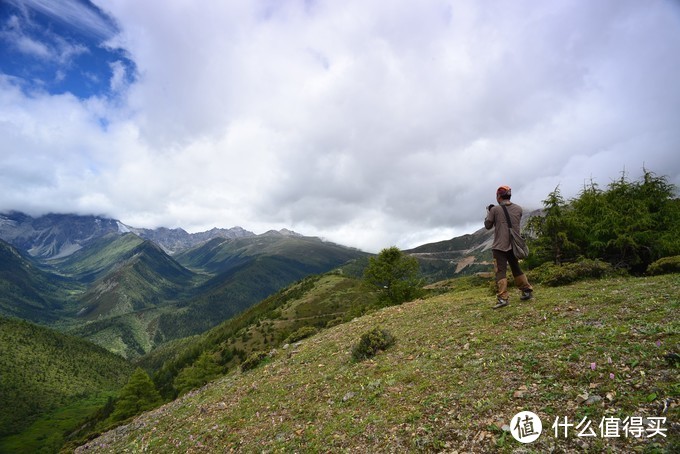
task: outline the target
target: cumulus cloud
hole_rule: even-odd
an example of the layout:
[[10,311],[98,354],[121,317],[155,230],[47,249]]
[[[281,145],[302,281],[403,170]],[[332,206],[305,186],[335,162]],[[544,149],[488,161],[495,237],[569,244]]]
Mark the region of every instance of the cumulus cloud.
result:
[[[625,169],[633,179],[646,167],[680,185],[679,131],[680,87],[674,82],[680,66],[680,10],[671,1],[483,2],[455,0],[418,3],[406,1],[362,1],[208,2],[200,6],[182,1],[146,2],[95,2],[119,25],[119,32],[108,37],[106,47],[123,50],[136,66],[139,75],[132,84],[125,65],[111,64],[110,88],[124,98],[52,96],[28,97],[6,76],[0,85],[0,129],[9,158],[0,165],[0,178],[15,188],[0,196],[0,207],[104,212],[136,226],[181,226],[192,230],[238,224],[255,231],[286,227],[373,251],[395,244],[404,248],[469,232],[478,228],[498,185],[509,183],[518,203],[534,209],[558,183],[567,197],[574,196],[591,177],[603,186]],[[58,202],[48,202],[47,193],[59,194]]]

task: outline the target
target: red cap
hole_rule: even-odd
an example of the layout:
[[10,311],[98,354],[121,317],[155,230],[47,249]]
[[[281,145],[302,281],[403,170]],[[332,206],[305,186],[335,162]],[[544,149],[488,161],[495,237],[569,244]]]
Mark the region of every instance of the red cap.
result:
[[511,188],[508,186],[500,186],[497,190],[497,194],[496,192],[497,197],[510,196],[511,196]]

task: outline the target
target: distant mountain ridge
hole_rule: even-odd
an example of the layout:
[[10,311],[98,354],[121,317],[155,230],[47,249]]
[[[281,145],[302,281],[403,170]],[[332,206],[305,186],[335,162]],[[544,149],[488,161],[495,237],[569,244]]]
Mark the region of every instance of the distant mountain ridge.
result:
[[[230,228],[214,228],[204,232],[190,233],[180,228],[171,229],[163,227],[152,229],[131,227],[118,220],[94,215],[52,214],[35,217],[16,211],[0,214],[0,239],[4,240],[33,257],[42,260],[58,259],[71,255],[88,243],[109,234],[122,234],[131,232],[145,239],[151,240],[170,255],[199,245],[215,238],[235,239],[256,236],[256,234],[238,226]],[[296,234],[284,228],[279,233],[287,236]]]
[[493,230],[487,230],[483,227],[473,233],[450,239],[422,245],[403,252],[419,260],[422,272],[430,282],[450,278],[455,276],[489,271],[492,262],[491,245],[493,241]]
[[68,256],[81,248],[88,242],[110,233],[122,233],[120,221],[94,216],[83,216],[64,214],[49,214],[36,218],[20,212],[12,212],[0,215],[0,239],[4,240],[37,259],[50,259]]
[[220,228],[214,228],[205,232],[189,233],[180,228],[172,229],[162,227],[154,229],[149,229],[128,227],[131,232],[136,234],[145,239],[151,240],[165,250],[167,253],[172,254],[194,247],[216,238],[230,239],[257,236],[254,233],[237,226],[228,229]]
[[[450,239],[422,245],[403,252],[418,259],[421,266],[421,270],[428,280],[432,282],[457,276],[492,271],[492,258],[491,247],[493,242],[494,230],[488,230],[483,226],[471,234],[467,234]],[[531,218],[542,215],[542,210],[533,210],[524,214],[520,228],[524,229]],[[482,219],[479,224],[484,224]]]

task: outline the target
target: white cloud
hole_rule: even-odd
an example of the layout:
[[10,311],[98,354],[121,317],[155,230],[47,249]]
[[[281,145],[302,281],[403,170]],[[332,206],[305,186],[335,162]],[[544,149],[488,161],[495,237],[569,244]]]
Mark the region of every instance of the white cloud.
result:
[[99,12],[93,9],[88,3],[77,0],[5,0],[9,3],[21,9],[26,15],[29,8],[38,11],[62,22],[80,31],[97,37],[102,39],[106,39],[116,32],[114,24]]
[[23,53],[31,55],[39,58],[50,59],[52,58],[52,54],[49,49],[46,45],[42,43],[25,36],[17,36],[15,40],[15,44],[19,51]]
[[[395,244],[403,248],[472,231],[481,221],[498,185],[511,184],[517,203],[533,208],[559,183],[565,196],[573,196],[591,176],[603,186],[625,168],[633,179],[645,166],[680,185],[680,160],[677,156],[680,88],[675,81],[680,65],[680,13],[671,2],[602,1],[510,2],[436,1],[415,4],[407,1],[209,2],[199,5],[185,1],[143,2],[120,0],[96,3],[116,20],[122,32],[109,40],[106,46],[123,49],[137,66],[139,78],[129,86],[125,66],[111,65],[110,88],[127,96],[123,101],[23,95],[7,77],[0,86],[0,133],[10,159],[0,164],[0,180],[16,188],[0,196],[0,209],[34,204],[35,209],[101,210],[132,225],[182,226],[191,230],[237,224],[256,231],[285,227],[374,251]],[[46,193],[59,194],[58,202],[47,202]]]
[[110,88],[112,92],[118,93],[124,90],[127,86],[127,72],[126,67],[123,63],[119,61],[115,61],[109,65],[112,72],[112,76],[110,80]]
[[24,28],[34,29],[39,27],[29,21],[24,23],[16,15],[12,15],[7,20],[0,30],[0,38],[8,46],[14,48],[20,53],[31,57],[35,59],[40,60],[58,63],[62,65],[68,65],[76,57],[88,51],[86,47],[82,45],[72,43],[49,30],[49,29],[39,31],[42,36],[38,37]]

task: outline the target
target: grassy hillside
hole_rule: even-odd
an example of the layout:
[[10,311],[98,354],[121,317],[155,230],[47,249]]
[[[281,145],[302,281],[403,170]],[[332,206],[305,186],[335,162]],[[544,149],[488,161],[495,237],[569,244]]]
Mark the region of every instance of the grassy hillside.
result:
[[341,264],[365,255],[360,251],[324,241],[314,237],[283,235],[272,231],[272,233],[251,237],[232,239],[217,238],[197,247],[176,255],[175,259],[185,267],[215,274],[225,273],[234,268],[251,261],[258,257],[284,257],[294,263],[316,270],[328,270],[328,264]]
[[[452,289],[427,299],[384,309],[329,329],[285,350],[279,349],[263,365],[249,372],[234,372],[89,443],[81,452],[111,452],[264,451],[427,451],[510,452],[523,447],[536,452],[600,452],[608,448],[612,452],[677,450],[680,392],[676,355],[680,352],[678,274],[646,278],[620,278],[582,282],[564,287],[537,287],[534,301],[520,303],[516,297],[505,310],[490,310],[493,298],[486,283],[476,287],[471,280],[451,282]],[[551,427],[557,417],[577,423],[588,417],[596,433],[603,417],[665,417],[666,436],[635,438],[578,437],[574,426],[566,438],[555,436]],[[351,359],[351,350],[365,332],[379,326],[393,333],[397,344],[368,361],[356,362]],[[543,435],[531,445],[522,446],[503,429],[521,409],[536,412],[543,422]]]
[[280,346],[292,335],[305,326],[320,329],[347,321],[377,307],[378,303],[376,296],[365,289],[359,280],[336,273],[329,273],[325,275],[317,275],[306,278],[274,294],[236,316],[224,322],[205,333],[182,342],[174,349],[163,349],[142,358],[139,364],[151,371],[156,371],[156,381],[166,395],[173,395],[173,381],[182,371],[192,368],[201,354],[210,355],[226,370],[235,366],[254,352],[267,351]]
[[[112,394],[124,384],[132,370],[131,366],[121,358],[81,339],[22,321],[0,318],[0,452],[34,452],[50,438],[60,439],[63,432],[74,427],[68,425],[80,422],[88,410],[104,403],[107,395]],[[59,414],[56,419],[49,417],[51,413],[67,404],[71,405],[71,415]],[[9,436],[28,429],[26,433],[16,437]],[[40,424],[39,428],[30,428],[33,423]]]
[[85,247],[66,257],[49,261],[49,263],[62,273],[89,284],[109,272],[121,262],[130,258],[134,253],[134,249],[141,245],[145,240],[131,233],[121,235],[119,234],[111,233],[88,243]]

